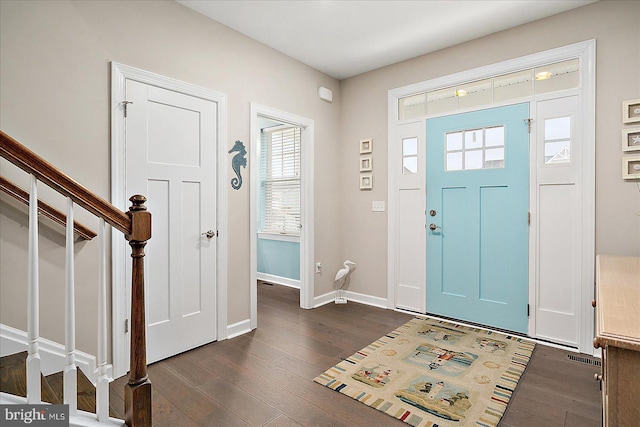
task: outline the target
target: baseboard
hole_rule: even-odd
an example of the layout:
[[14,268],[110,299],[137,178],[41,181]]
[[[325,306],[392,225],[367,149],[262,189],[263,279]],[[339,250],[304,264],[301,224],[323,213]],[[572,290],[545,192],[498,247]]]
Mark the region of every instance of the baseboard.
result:
[[318,296],[314,298],[314,304],[313,308],[317,308],[324,305],[335,301],[335,291],[332,291],[325,294]]
[[[345,291],[345,298],[350,301],[363,304],[380,308],[388,309],[387,304],[387,299],[372,296],[358,293],[350,291]],[[335,301],[335,291],[332,291],[314,298],[314,308],[317,308],[321,306]]]
[[354,292],[346,290],[345,295],[347,300],[359,303],[376,307],[381,308],[387,309],[387,299]]
[[[41,362],[41,370],[44,376],[58,372],[63,371],[65,366],[65,346],[42,337],[38,339]],[[0,357],[28,350],[28,337],[26,332],[14,328],[0,323]],[[77,365],[95,386],[98,376],[97,369],[97,363],[96,356],[77,350],[75,352],[75,361]],[[110,381],[112,380],[112,365],[107,365],[107,375]]]
[[256,275],[256,279],[271,283],[290,287],[300,289],[300,281],[298,280],[287,278],[285,277],[272,275],[258,272]]
[[241,321],[227,326],[227,339],[229,339],[242,335],[251,331],[250,322],[250,318],[245,320]]

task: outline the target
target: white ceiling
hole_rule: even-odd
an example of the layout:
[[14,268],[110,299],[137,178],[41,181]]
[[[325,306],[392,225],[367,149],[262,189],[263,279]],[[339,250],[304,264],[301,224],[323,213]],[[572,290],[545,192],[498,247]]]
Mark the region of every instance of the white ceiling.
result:
[[180,3],[337,79],[342,79],[533,21],[591,3],[598,0],[465,0],[367,1],[257,0],[175,0]]

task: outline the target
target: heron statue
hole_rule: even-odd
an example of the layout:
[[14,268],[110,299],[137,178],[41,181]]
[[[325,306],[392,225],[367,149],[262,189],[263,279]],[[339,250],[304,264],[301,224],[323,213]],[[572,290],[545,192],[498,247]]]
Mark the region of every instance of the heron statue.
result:
[[334,286],[336,289],[335,304],[346,304],[347,300],[344,295],[344,288],[349,284],[350,276],[356,268],[356,263],[349,260],[346,260],[343,264],[345,268],[341,268],[337,273],[334,282]]

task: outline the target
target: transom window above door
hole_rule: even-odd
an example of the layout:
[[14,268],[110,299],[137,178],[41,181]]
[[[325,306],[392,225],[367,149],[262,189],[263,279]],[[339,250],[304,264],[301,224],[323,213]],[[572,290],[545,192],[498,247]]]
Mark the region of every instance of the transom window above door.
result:
[[430,115],[428,116],[450,113],[461,110],[472,109],[519,99],[525,99],[531,96],[577,88],[580,83],[579,78],[580,64],[578,59],[572,59],[564,61],[557,62],[528,69],[495,76],[490,78],[462,83],[455,86],[436,89],[403,97],[398,99],[397,112],[399,120],[405,120]]
[[504,126],[497,126],[484,128],[456,131],[445,134],[445,159],[446,171],[453,171],[504,168],[505,164],[504,160],[505,138]]

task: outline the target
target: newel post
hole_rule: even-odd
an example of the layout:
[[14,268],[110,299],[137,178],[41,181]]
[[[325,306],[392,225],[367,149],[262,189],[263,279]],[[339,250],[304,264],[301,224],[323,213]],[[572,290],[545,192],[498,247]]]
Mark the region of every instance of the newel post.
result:
[[147,374],[146,351],[146,331],[144,285],[144,248],[151,235],[151,215],[145,206],[146,198],[140,195],[134,195],[129,200],[133,203],[127,214],[131,220],[131,232],[126,237],[132,249],[132,256],[131,317],[130,368],[128,384],[125,385],[125,422],[128,427],[152,427],[152,417],[151,384]]

